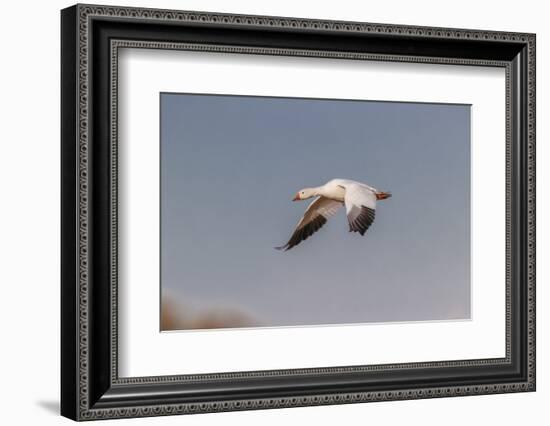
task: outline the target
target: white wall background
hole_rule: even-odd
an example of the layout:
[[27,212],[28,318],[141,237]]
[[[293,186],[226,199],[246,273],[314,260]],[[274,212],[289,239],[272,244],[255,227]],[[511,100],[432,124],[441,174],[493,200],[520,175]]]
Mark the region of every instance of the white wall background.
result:
[[[2,424],[69,424],[68,420],[58,416],[59,392],[59,190],[59,10],[73,3],[65,1],[55,0],[46,2],[30,1],[10,2],[2,6],[0,85],[1,124],[0,129],[0,317],[1,330],[0,371],[0,394]],[[361,424],[464,425],[488,422],[503,425],[544,424],[550,395],[550,314],[550,293],[546,287],[550,277],[550,230],[546,218],[550,216],[550,151],[546,142],[550,128],[545,119],[550,113],[548,82],[550,71],[550,34],[544,2],[535,0],[513,1],[505,0],[484,2],[469,0],[451,3],[425,0],[372,2],[358,1],[270,0],[261,2],[249,0],[151,0],[113,1],[103,0],[102,4],[118,4],[137,6],[391,23],[533,32],[537,33],[538,155],[538,235],[538,391],[534,393],[305,408],[148,419],[118,420],[119,424],[257,425],[302,424]]]

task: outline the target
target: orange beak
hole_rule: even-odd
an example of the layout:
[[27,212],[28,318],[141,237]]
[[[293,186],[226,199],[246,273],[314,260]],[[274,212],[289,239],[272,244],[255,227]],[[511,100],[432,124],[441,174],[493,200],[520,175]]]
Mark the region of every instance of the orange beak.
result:
[[293,201],[297,201],[301,200],[299,193],[296,193],[296,194],[292,200]]
[[376,196],[377,200],[383,200],[391,197],[391,193],[387,192],[379,192],[375,194],[377,195]]

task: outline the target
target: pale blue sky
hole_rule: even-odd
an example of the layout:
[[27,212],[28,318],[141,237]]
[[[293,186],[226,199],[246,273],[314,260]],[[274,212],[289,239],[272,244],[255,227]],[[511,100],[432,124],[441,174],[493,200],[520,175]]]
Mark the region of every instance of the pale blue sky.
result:
[[[161,94],[161,290],[186,305],[205,310],[227,307],[246,314],[260,325],[272,326],[418,320],[464,319],[470,316],[470,105],[458,105],[176,94]],[[303,187],[320,185],[333,178],[351,178],[392,193],[393,197],[378,204],[375,222],[363,237],[349,232],[344,210],[331,219],[319,232],[286,253],[273,248],[286,242],[309,202],[291,202],[292,195]]]

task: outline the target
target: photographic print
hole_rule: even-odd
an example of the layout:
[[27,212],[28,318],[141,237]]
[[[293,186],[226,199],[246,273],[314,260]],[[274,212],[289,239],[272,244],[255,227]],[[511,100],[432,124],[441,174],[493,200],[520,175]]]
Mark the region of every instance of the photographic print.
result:
[[530,33],[217,13],[77,4],[61,11],[61,414],[75,420],[141,417],[524,392],[536,391],[536,175],[536,34]]
[[311,326],[390,322],[468,320],[471,313],[470,254],[470,104],[450,104],[173,93],[160,93],[161,194],[161,331],[257,327]]

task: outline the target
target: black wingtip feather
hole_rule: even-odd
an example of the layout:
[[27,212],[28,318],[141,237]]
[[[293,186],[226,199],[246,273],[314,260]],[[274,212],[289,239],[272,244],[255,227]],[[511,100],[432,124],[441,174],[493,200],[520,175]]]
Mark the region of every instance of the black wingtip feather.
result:
[[361,211],[354,217],[348,216],[350,231],[357,232],[362,236],[363,236],[373,222],[375,217],[375,210],[361,205]]
[[304,227],[296,230],[295,231],[286,245],[281,247],[280,250],[287,251],[299,244],[301,242],[306,240],[323,226],[327,221],[325,217],[321,215],[316,217]]

